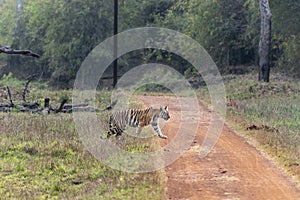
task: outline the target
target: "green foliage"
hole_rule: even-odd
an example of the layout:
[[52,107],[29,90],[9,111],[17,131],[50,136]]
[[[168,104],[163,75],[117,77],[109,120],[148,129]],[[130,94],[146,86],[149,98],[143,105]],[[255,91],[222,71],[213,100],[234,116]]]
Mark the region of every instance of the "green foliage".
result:
[[[160,172],[155,172],[144,174],[131,174],[112,169],[102,164],[93,157],[83,146],[75,129],[75,125],[71,114],[58,114],[42,115],[18,113],[12,113],[8,115],[5,113],[0,114],[0,130],[1,134],[0,141],[0,194],[2,199],[146,199],[164,199],[164,187],[163,177]],[[130,152],[140,152],[151,151],[157,148],[157,139],[152,139],[141,142],[128,137],[124,137],[122,148]],[[56,96],[61,93],[65,93],[65,91],[47,91],[42,96]],[[99,93],[103,104],[108,104],[108,93]]]
[[199,41],[210,54],[219,66],[226,66],[237,63],[238,64],[249,62],[243,59],[242,54],[248,53],[242,51],[245,47],[243,36],[246,30],[245,28],[247,23],[243,1],[206,1],[192,1],[188,13],[190,14],[188,32],[192,37]]
[[272,8],[273,20],[273,54],[274,62],[275,66],[288,75],[296,77],[300,77],[300,64],[299,60],[300,40],[300,26],[299,22],[300,18],[300,2],[291,0],[283,1],[275,0],[270,2],[271,10]]
[[42,1],[25,1],[22,16],[22,26],[25,32],[18,38],[14,38],[14,43],[20,48],[29,48],[43,55],[41,59],[37,60],[26,60],[22,59],[16,62],[16,59],[10,59],[9,65],[9,69],[17,74],[20,71],[19,66],[22,62],[22,71],[30,74],[35,73],[42,74],[46,77],[51,77],[50,84],[55,85],[66,83],[62,87],[70,87],[70,80],[74,78],[77,70],[83,60],[91,50],[99,43],[111,34],[112,15],[111,17],[112,4],[107,1],[91,1],[85,2],[81,1],[45,0]]
[[3,45],[7,45],[12,43],[13,37],[14,26],[16,23],[16,14],[15,10],[16,6],[16,1],[14,0],[9,0],[5,1],[1,1],[0,4],[0,27],[0,44]]
[[[24,0],[24,7],[20,20],[16,20],[16,2],[12,0],[6,0],[0,6],[0,44],[11,45],[16,48],[30,49],[42,55],[40,59],[32,59],[16,56],[9,56],[7,67],[4,60],[7,56],[0,57],[4,73],[13,72],[15,76],[23,78],[35,73],[50,81],[50,85],[57,87],[68,88],[72,86],[76,73],[82,62],[90,51],[103,40],[112,35],[113,21],[113,1],[105,0],[92,0],[85,2],[77,0],[68,1],[62,0],[46,0],[36,1]],[[135,27],[152,26],[166,27],[187,34],[200,43],[209,53],[222,71],[227,71],[228,65],[256,64],[258,59],[258,46],[260,30],[260,14],[257,0],[231,0],[227,1],[217,0],[212,1],[202,0],[164,0],[160,1],[152,0],[119,0],[119,32]],[[300,7],[298,2],[293,0],[282,1],[276,0],[270,2],[272,14],[273,44],[273,64],[279,68],[298,74],[299,65],[298,61],[299,37],[300,26],[298,22],[300,18]],[[119,59],[120,69],[120,75],[129,70],[134,66],[147,62],[161,62],[172,66],[182,74],[189,66],[181,57],[159,50],[139,50],[125,55]],[[15,34],[17,23],[23,34]]]
[[[279,48],[281,52],[279,52],[278,59],[276,65],[280,71],[281,71],[290,76],[295,77],[300,77],[300,53],[299,55],[300,49],[300,34],[298,35],[291,35],[286,41],[281,43],[278,48]],[[276,51],[279,51],[277,48]]]
[[[9,0],[5,1],[1,1],[0,4],[0,45],[9,45],[11,44],[13,40],[14,30],[16,22],[16,14],[15,10],[16,6],[16,1],[14,0]],[[2,65],[6,63],[6,56],[0,54],[0,70],[1,72]]]
[[272,13],[272,19],[273,29],[274,33],[279,34],[285,37],[287,36],[299,34],[300,30],[300,26],[299,22],[300,16],[300,5],[299,1],[289,0],[284,1],[278,0],[272,0],[271,2],[270,0],[270,5]]
[[246,51],[250,53],[252,50],[253,56],[251,59],[253,59],[251,63],[256,64],[258,60],[258,56],[257,54],[259,41],[260,33],[260,19],[259,2],[255,0],[246,0],[244,4],[244,6],[246,17],[247,24],[245,28],[246,28],[246,30],[242,37],[243,37],[244,47]]
[[13,78],[13,74],[11,72],[7,74],[4,74],[2,78],[0,80],[0,85],[4,86],[8,86],[11,87],[9,86],[18,87],[22,87],[22,86],[24,83],[24,81],[21,81],[14,77]]

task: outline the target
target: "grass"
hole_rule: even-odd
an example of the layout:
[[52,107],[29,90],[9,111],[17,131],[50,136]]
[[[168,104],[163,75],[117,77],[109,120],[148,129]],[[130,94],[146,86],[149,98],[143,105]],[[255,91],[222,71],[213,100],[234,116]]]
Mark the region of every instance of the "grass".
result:
[[[123,172],[113,170],[97,161],[93,156],[88,153],[82,145],[76,133],[72,119],[72,116],[67,114],[51,115],[44,116],[13,113],[1,119],[0,160],[0,174],[1,178],[0,189],[0,193],[1,197],[8,199],[14,198],[19,199],[41,199],[45,198],[50,199],[72,199],[76,198],[85,199],[142,199],[149,193],[149,199],[161,199],[163,194],[163,184],[160,172],[156,172],[145,174],[130,174]],[[126,150],[132,152],[142,152],[145,146],[132,141],[127,141],[128,145]]]
[[[165,178],[162,171],[139,174],[132,174],[112,169],[96,160],[83,146],[76,132],[74,122],[71,114],[52,114],[48,115],[30,114],[12,112],[10,113],[0,113],[0,191],[1,199],[164,199]],[[256,82],[256,75],[248,74],[237,76],[225,76],[224,80],[226,88],[228,101],[235,101],[239,107],[228,107],[228,121],[236,123],[239,130],[259,142],[260,146],[272,155],[292,174],[300,177],[300,137],[299,133],[300,127],[300,83],[291,81],[282,81],[272,77],[270,84]],[[46,84],[32,83],[27,98],[31,102],[47,97],[51,99],[52,105],[58,106],[61,100],[72,95],[72,91],[65,90],[61,91],[48,91]],[[158,148],[157,140],[152,138],[140,140],[124,135],[122,142],[118,144],[122,149],[132,153],[140,153],[153,151]],[[0,81],[0,89],[7,85],[11,87],[16,102],[22,98],[16,94],[21,94],[25,82],[21,82],[9,75]],[[110,93],[106,91],[98,91],[96,95],[96,106],[102,109],[110,103]],[[143,106],[134,98],[136,94],[149,93],[147,86],[135,92],[130,101],[130,107],[137,108]],[[210,99],[207,88],[203,88],[198,91],[199,98],[209,103]],[[100,113],[97,117],[107,122],[107,113]],[[8,103],[7,96],[0,94],[0,100],[4,103]],[[257,125],[258,130],[246,130],[249,125]],[[151,94],[160,94],[160,87],[158,91],[153,90]],[[145,129],[142,134],[150,134],[149,130]],[[134,131],[133,128],[126,131]]]
[[[104,165],[94,158],[83,146],[75,129],[75,125],[71,114],[52,114],[48,115],[34,114],[12,112],[10,113],[0,113],[0,193],[1,199],[164,199],[164,177],[162,171],[148,173],[134,174],[111,169],[110,167]],[[62,98],[72,96],[72,91],[49,91],[37,88],[33,83],[27,98],[31,100],[36,100],[47,97],[51,98],[52,105],[58,104]],[[121,147],[128,152],[142,152],[151,151],[158,147],[157,140],[150,138],[142,142],[125,136]],[[104,107],[109,104],[110,95],[109,92],[101,91],[97,93],[96,99],[98,107]],[[132,106],[138,106],[137,100],[131,100]],[[7,82],[1,81],[0,85],[4,86]],[[21,84],[10,88],[18,89]],[[104,114],[98,116],[102,118],[108,117]],[[13,84],[18,81],[15,80],[9,84]]]
[[[261,83],[257,81],[257,74],[248,74],[244,75],[234,76],[232,75],[224,76],[224,81],[226,88],[228,105],[227,120],[232,124],[238,122],[239,126],[234,126],[258,142],[262,148],[275,157],[279,163],[287,169],[291,174],[296,176],[300,179],[300,107],[300,84],[298,80],[283,81],[277,78],[277,76],[272,76],[270,83]],[[209,103],[209,95],[207,89],[203,88],[198,93],[200,97]],[[255,130],[246,130],[251,126],[255,125]],[[239,106],[229,106],[233,101]]]

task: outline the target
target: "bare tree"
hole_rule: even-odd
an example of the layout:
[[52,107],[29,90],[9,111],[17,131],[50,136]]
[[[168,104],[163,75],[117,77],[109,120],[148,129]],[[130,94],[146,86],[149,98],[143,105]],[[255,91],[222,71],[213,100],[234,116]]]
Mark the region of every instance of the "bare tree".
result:
[[259,0],[261,20],[261,28],[259,46],[259,81],[269,82],[270,70],[270,61],[271,41],[271,11],[270,9],[268,0]]

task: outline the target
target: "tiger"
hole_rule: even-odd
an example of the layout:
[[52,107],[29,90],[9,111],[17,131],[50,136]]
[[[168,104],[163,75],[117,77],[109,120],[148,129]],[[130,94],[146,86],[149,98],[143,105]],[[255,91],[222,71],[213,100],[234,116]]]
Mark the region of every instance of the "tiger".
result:
[[163,135],[158,124],[158,119],[161,118],[165,120],[166,121],[170,119],[170,116],[168,110],[168,106],[164,106],[166,107],[154,108],[150,107],[145,109],[136,109],[120,110],[115,112],[110,116],[109,121],[109,130],[107,136],[108,139],[111,135],[115,135],[117,137],[121,135],[125,129],[127,125],[131,126],[132,127],[137,127],[136,132],[136,134],[140,134],[142,130],[145,126],[151,125],[159,137],[163,139],[169,138],[165,135]]

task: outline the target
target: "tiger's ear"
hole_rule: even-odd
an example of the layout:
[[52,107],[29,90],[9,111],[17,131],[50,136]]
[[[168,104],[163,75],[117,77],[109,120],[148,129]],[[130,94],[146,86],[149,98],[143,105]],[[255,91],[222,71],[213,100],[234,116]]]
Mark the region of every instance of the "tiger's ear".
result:
[[165,110],[168,111],[168,106],[165,106]]

